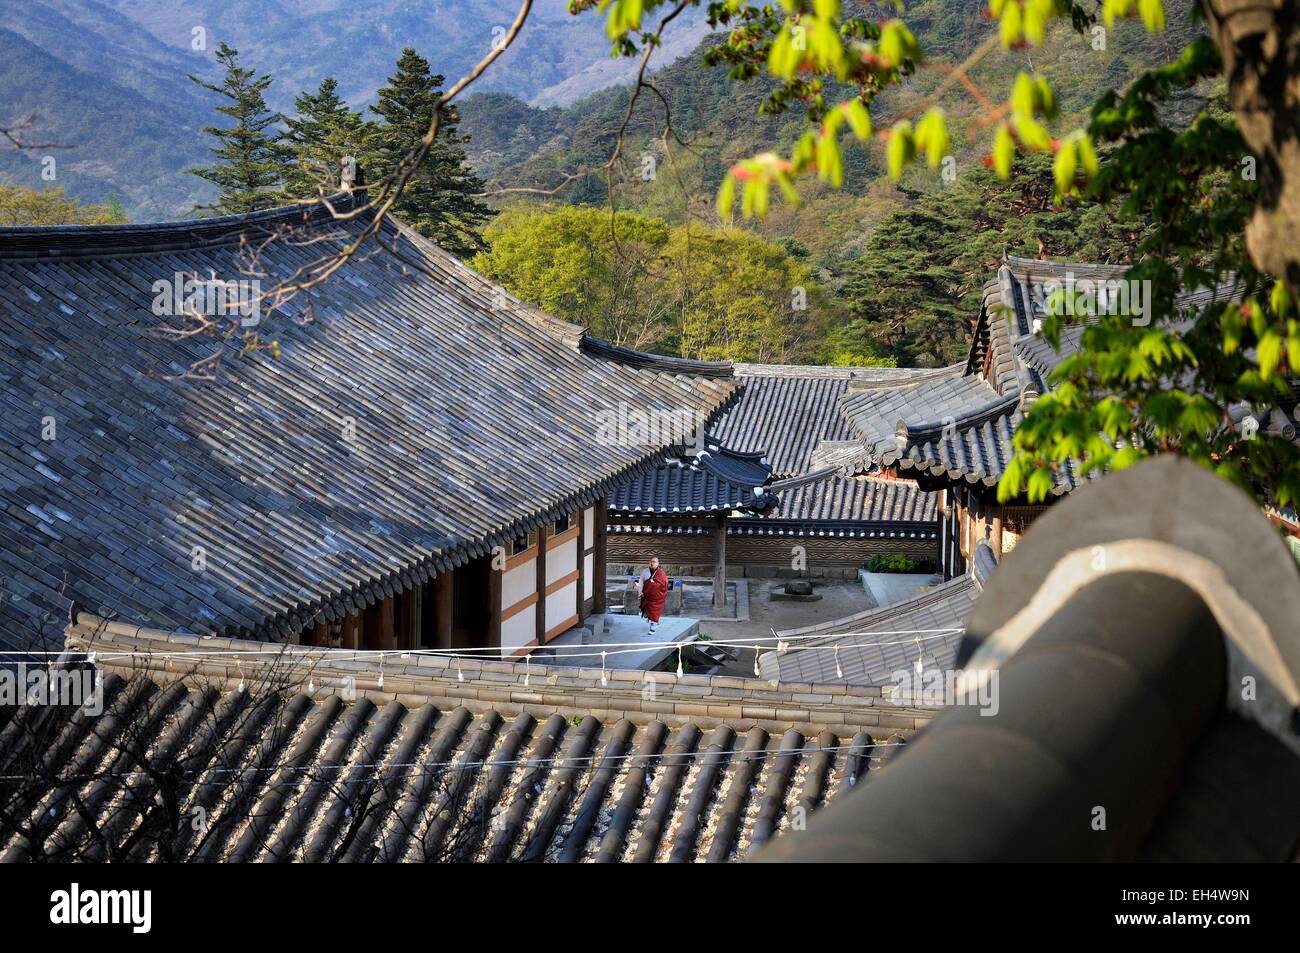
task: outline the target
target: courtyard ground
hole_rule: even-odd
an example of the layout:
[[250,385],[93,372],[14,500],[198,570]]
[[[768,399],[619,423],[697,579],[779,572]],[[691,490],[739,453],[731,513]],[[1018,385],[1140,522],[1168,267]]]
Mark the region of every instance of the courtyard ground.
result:
[[[749,621],[722,621],[700,620],[700,635],[720,641],[770,637],[772,628],[779,630],[825,622],[873,608],[876,604],[858,580],[826,580],[823,585],[814,579],[814,594],[823,597],[815,602],[771,600],[770,595],[773,589],[781,589],[787,580],[780,579],[749,578]],[[753,676],[753,652],[741,650],[736,661],[723,666],[717,674]]]

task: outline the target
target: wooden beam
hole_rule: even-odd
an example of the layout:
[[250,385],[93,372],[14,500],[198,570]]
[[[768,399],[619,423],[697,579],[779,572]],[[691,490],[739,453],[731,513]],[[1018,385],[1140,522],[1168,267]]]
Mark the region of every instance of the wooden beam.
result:
[[417,584],[412,594],[412,615],[409,644],[409,648],[419,648],[424,627],[424,618],[427,590],[427,585]]
[[597,614],[606,612],[607,544],[608,501],[603,497],[595,504],[593,516],[593,553],[592,588],[593,592],[592,613]]
[[547,537],[549,526],[543,526],[538,531],[538,538],[535,583],[535,590],[539,595],[538,608],[535,617],[535,637],[539,644],[544,642],[546,637],[546,602],[545,595],[546,585]]
[[726,537],[727,517],[723,515],[717,518],[714,532],[715,540],[715,553],[713,607],[718,610],[726,607]]
[[940,530],[939,540],[940,546],[940,568],[946,582],[951,577],[950,555],[951,523],[951,518],[948,512],[939,510]]

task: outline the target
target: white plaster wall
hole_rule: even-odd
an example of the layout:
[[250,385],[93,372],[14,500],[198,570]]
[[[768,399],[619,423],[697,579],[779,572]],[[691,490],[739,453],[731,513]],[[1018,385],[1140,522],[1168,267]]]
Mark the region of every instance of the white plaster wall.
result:
[[502,610],[506,610],[536,591],[536,566],[535,559],[530,559],[503,574],[501,588]]
[[577,543],[576,538],[564,543],[546,553],[546,584],[549,585],[576,570],[577,566]]
[[548,632],[565,620],[577,613],[576,602],[577,585],[576,581],[551,594],[546,600],[546,628]]
[[503,621],[501,627],[501,644],[503,648],[514,648],[522,646],[533,640],[536,634],[535,622],[536,618],[536,605],[532,605]]

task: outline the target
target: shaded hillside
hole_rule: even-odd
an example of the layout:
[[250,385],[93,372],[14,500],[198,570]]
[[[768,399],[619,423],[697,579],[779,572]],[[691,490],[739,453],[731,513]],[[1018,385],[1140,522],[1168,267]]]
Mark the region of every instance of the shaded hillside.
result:
[[[240,50],[243,64],[275,78],[267,97],[272,109],[291,110],[294,97],[332,74],[338,79],[341,93],[357,108],[369,104],[404,46],[412,46],[430,58],[435,71],[457,78],[478,61],[502,35],[518,6],[513,0],[297,0],[47,0],[35,3],[0,2],[0,123],[10,124],[36,114],[33,138],[74,147],[54,152],[60,177],[53,183],[40,179],[40,156],[0,154],[0,183],[38,188],[58,183],[83,201],[99,202],[117,190],[133,220],[159,220],[186,217],[213,197],[205,182],[183,171],[209,159],[201,127],[220,121],[209,97],[186,79],[187,73],[214,74],[213,52],[223,39]],[[560,0],[538,3],[520,40],[481,79],[481,89],[508,89],[532,100],[564,101],[629,77],[632,63],[610,60],[608,40],[597,16],[571,17]],[[666,53],[686,52],[703,34],[701,13],[687,18]],[[206,49],[192,49],[199,26]]]
[[[338,78],[342,95],[354,104],[370,101],[401,49],[409,45],[428,57],[436,70],[451,79],[465,74],[505,33],[520,5],[512,0],[281,0],[100,0],[149,31],[168,48],[189,49],[193,27],[204,26],[212,50],[220,39],[239,49],[248,62],[277,76],[277,87],[268,98],[273,108],[288,109],[296,92],[316,86],[327,74]],[[611,62],[603,22],[596,16],[573,17],[562,0],[536,3],[518,40],[482,77],[480,89],[507,89],[530,101],[567,101],[631,76],[631,64]],[[703,13],[696,11],[682,17],[678,54],[686,52],[703,33]]]
[[[734,83],[723,68],[702,69],[702,51],[722,38],[711,35],[691,56],[665,66],[655,77],[670,106],[674,130],[691,145],[674,149],[675,168],[669,165],[659,139],[663,132],[664,108],[650,95],[643,96],[626,138],[625,152],[633,161],[618,183],[619,203],[677,221],[689,213],[711,218],[714,191],[733,161],[775,145],[786,149],[805,128],[800,114],[763,118],[755,114],[769,87],[764,81]],[[608,158],[627,103],[627,88],[607,89],[560,110],[537,110],[507,96],[472,96],[462,108],[471,159],[496,189],[552,189],[569,176],[593,169],[556,193],[561,202],[604,202],[608,193],[602,167]],[[1167,3],[1169,27],[1166,33],[1150,36],[1136,23],[1121,24],[1106,34],[1104,51],[1060,23],[1041,50],[995,51],[971,70],[971,79],[990,103],[1004,100],[1017,71],[1036,69],[1056,85],[1062,109],[1058,130],[1085,123],[1087,111],[1102,90],[1124,85],[1148,67],[1172,60],[1200,29],[1187,20],[1188,0]],[[817,264],[829,266],[857,257],[865,239],[885,216],[909,203],[905,191],[931,192],[943,186],[937,173],[923,166],[909,170],[900,191],[885,180],[882,142],[848,148],[842,193],[805,183],[805,202],[798,210],[778,204],[765,222],[753,227],[769,238],[792,238],[811,251]],[[905,11],[930,59],[930,67],[878,98],[873,114],[878,131],[909,114],[946,80],[945,66],[960,63],[991,30],[982,0],[922,0]],[[949,117],[959,175],[980,165],[991,134],[977,122],[985,109],[967,92],[958,87],[942,96]],[[655,156],[657,177],[647,183],[639,176],[642,155]],[[867,16],[883,15],[884,8],[867,6]],[[507,193],[500,201],[526,200],[518,193]]]
[[[69,194],[90,202],[104,202],[115,189],[134,218],[163,220],[182,216],[208,194],[205,184],[183,171],[207,153],[200,128],[209,118],[205,108],[186,91],[170,99],[156,98],[117,81],[114,69],[81,69],[50,55],[18,33],[0,27],[0,88],[6,92],[0,104],[0,122],[10,123],[34,116],[29,139],[64,146],[25,153],[0,152],[0,180],[37,189],[53,184],[64,186]],[[57,178],[52,182],[42,178],[42,158],[53,156]],[[136,83],[147,86],[148,74],[143,70]]]

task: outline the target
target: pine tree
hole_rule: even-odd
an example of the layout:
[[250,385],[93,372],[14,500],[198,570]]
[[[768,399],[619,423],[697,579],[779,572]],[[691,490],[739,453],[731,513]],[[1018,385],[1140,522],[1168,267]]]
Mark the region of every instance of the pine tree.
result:
[[[438,137],[422,163],[409,180],[394,209],[403,220],[449,252],[464,257],[485,248],[479,229],[496,213],[475,197],[484,190],[484,182],[468,167],[462,146],[469,138],[458,134],[459,115],[450,105],[443,112]],[[370,176],[372,180],[392,173],[402,158],[427,131],[436,111],[444,76],[431,74],[428,61],[407,47],[397,62],[397,71],[378,93],[378,104],[370,108],[382,119],[377,154],[379,166]]]
[[369,153],[376,132],[374,124],[364,119],[361,113],[350,109],[337,93],[337,81],[331,77],[325,77],[316,93],[304,92],[295,99],[296,117],[286,119],[287,131],[284,139],[294,156],[285,173],[285,192],[293,198],[307,198],[332,194],[339,189],[341,171],[346,159],[352,158],[362,170],[368,165]]
[[192,173],[211,182],[221,190],[218,200],[205,208],[218,213],[237,214],[273,207],[282,202],[281,182],[288,156],[275,125],[283,120],[282,116],[269,110],[263,95],[273,80],[270,75],[257,76],[256,71],[241,67],[238,62],[238,51],[222,42],[216,53],[218,63],[225,69],[225,76],[218,86],[191,75],[190,80],[230,101],[216,110],[236,121],[232,128],[205,127],[204,132],[214,136],[219,143],[210,150],[218,160],[213,166],[189,169]]

